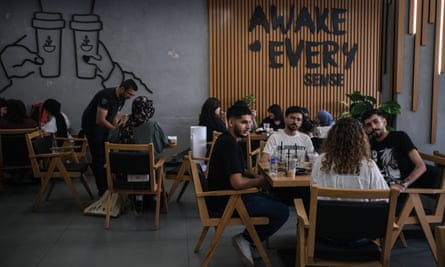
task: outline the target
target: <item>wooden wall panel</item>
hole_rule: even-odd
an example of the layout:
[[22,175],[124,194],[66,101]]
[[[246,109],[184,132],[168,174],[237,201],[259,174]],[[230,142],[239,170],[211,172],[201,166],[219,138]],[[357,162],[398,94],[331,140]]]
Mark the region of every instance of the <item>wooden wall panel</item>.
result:
[[[210,95],[219,98],[225,109],[241,98],[251,94],[256,96],[256,107],[260,121],[266,115],[268,106],[274,103],[280,104],[284,108],[293,105],[306,106],[312,115],[321,109],[327,109],[335,116],[346,109],[339,101],[346,100],[346,94],[358,90],[364,94],[380,98],[381,65],[383,0],[370,1],[366,0],[255,0],[244,1],[234,0],[209,0],[209,21]],[[287,54],[291,50],[296,51],[300,41],[306,48],[309,42],[323,43],[328,41],[339,45],[338,52],[331,55],[337,66],[330,64],[323,65],[323,45],[315,45],[312,50],[317,54],[311,57],[312,61],[320,66],[313,68],[308,67],[307,50],[302,51],[300,60],[293,65]],[[305,75],[329,75],[340,74],[344,76],[343,85],[317,85],[305,83]],[[276,7],[276,13],[284,18],[285,26],[292,11],[294,16],[289,29],[283,33],[279,28],[273,29],[272,7]],[[249,25],[256,8],[261,8],[269,25],[269,33],[264,27],[257,25],[249,32]],[[298,30],[296,26],[299,16],[304,13],[309,15],[306,20],[315,20],[315,32],[313,33],[305,26]],[[353,44],[357,44],[358,49],[349,69],[345,68],[347,60],[342,47],[348,43],[348,51]],[[316,6],[322,13],[327,10],[326,24],[328,32],[323,31],[317,32]],[[338,23],[339,30],[344,30],[345,34],[333,34],[333,12],[337,9],[345,9],[344,13],[340,12],[339,19],[344,19],[344,23]],[[280,67],[270,67],[273,62],[269,57],[269,53],[275,42],[279,43],[274,52],[283,52],[273,58]],[[290,49],[285,47],[286,40],[291,45]],[[308,13],[301,12],[307,6]],[[330,51],[333,46],[327,46]]]

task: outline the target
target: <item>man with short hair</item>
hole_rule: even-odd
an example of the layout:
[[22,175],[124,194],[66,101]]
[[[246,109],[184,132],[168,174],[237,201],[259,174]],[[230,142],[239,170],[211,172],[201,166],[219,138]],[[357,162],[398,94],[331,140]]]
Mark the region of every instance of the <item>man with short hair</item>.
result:
[[136,84],[132,79],[124,80],[117,88],[107,88],[100,91],[95,95],[84,111],[82,117],[82,129],[87,136],[89,148],[92,158],[92,162],[91,166],[94,174],[99,195],[100,196],[107,190],[106,172],[104,167],[105,161],[104,141],[107,141],[109,131],[117,126],[120,118],[120,111],[125,103],[125,100],[129,99],[135,95],[138,88]]
[[389,132],[386,128],[387,122],[383,112],[377,109],[366,110],[362,115],[363,124],[368,135],[372,136],[370,141],[371,147],[371,156],[378,166],[387,182],[391,185],[395,184],[400,191],[405,191],[407,187],[416,181],[426,170],[425,164],[409,136],[404,131],[393,131]]
[[309,136],[299,131],[300,127],[302,126],[304,113],[302,109],[296,106],[292,106],[286,109],[284,121],[285,121],[285,127],[283,131],[276,132],[269,137],[264,148],[261,158],[261,162],[268,162],[270,154],[273,152],[273,149],[279,149],[283,156],[297,157],[301,160],[306,160],[306,153],[315,151],[311,140]]
[[[240,105],[234,105],[227,110],[228,127],[228,131],[219,136],[216,142],[211,156],[212,162],[209,167],[208,180],[208,187],[209,191],[216,190],[240,190],[252,187],[261,187],[265,181],[263,176],[256,175],[249,177],[246,176],[242,150],[238,142],[249,134],[250,123],[252,118],[250,109],[246,106]],[[269,224],[265,225],[257,225],[255,228],[261,241],[265,240],[278,230],[287,220],[289,215],[289,211],[288,207],[266,194],[261,192],[243,195],[242,199],[250,216],[263,216],[269,218]],[[252,255],[252,241],[246,229],[244,232],[234,236],[232,240],[235,246],[241,254],[243,262],[246,266],[254,266],[254,261]],[[208,201],[209,210],[218,213],[222,213],[227,205],[228,197],[211,197]]]

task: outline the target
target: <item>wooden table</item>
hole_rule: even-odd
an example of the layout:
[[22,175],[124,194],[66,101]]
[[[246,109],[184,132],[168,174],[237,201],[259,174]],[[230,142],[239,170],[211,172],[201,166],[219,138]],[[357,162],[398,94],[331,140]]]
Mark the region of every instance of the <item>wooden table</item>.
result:
[[301,175],[295,175],[295,177],[290,177],[286,176],[285,172],[281,171],[278,172],[278,175],[270,175],[268,170],[269,168],[269,163],[260,163],[258,164],[259,170],[259,172],[264,175],[268,182],[273,188],[294,187],[309,187],[310,185],[310,181],[311,175],[309,171],[308,173]]

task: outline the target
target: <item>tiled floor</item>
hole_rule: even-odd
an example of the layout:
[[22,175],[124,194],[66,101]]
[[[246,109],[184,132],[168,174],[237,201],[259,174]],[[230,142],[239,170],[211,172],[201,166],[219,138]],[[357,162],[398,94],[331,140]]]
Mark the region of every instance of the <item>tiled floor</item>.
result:
[[[63,183],[57,185],[50,200],[41,203],[37,212],[32,212],[31,209],[39,184],[26,182],[21,184],[8,184],[6,190],[0,193],[0,267],[23,267],[32,266],[53,267],[126,266],[165,266],[192,267],[199,266],[209,244],[210,237],[207,238],[200,253],[194,253],[193,249],[201,228],[191,184],[187,189],[180,204],[174,202],[170,205],[168,214],[161,214],[159,231],[152,230],[154,212],[147,208],[141,213],[136,213],[131,207],[117,219],[112,219],[109,230],[103,230],[104,217],[84,216]],[[436,266],[428,247],[424,239],[412,238],[408,240],[409,248],[394,247],[391,259],[391,266],[396,267]],[[291,211],[291,216],[286,224],[270,241],[268,252],[273,265],[278,267],[285,266],[284,262],[278,255],[277,250],[293,249],[295,245],[295,215]],[[209,266],[242,266],[241,261],[230,240],[231,236],[241,231],[241,227],[232,227],[227,229]],[[75,183],[85,202],[90,201],[82,188]],[[264,266],[261,260],[257,260],[257,266]],[[94,188],[93,179],[90,179],[91,188]],[[171,181],[167,181],[168,189]]]

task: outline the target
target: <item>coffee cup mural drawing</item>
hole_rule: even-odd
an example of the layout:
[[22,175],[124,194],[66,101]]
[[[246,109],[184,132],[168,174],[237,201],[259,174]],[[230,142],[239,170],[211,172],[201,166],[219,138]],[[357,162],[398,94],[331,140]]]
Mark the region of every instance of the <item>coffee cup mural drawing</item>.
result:
[[[42,4],[39,0],[40,11],[33,13],[30,27],[34,28],[36,44],[28,47],[19,43],[28,36],[25,35],[15,42],[0,49],[0,93],[12,86],[15,79],[25,79],[38,72],[42,78],[50,78],[60,77],[63,57],[74,55],[76,64],[76,77],[80,79],[92,79],[99,78],[104,88],[112,86],[130,78],[135,80],[140,88],[145,88],[148,93],[153,94],[152,90],[134,73],[123,69],[120,64],[113,59],[104,44],[100,41],[99,34],[103,28],[100,16],[94,13],[94,1],[91,2],[89,14],[71,14],[69,28],[73,34],[74,48],[70,49],[62,49],[62,33],[68,29],[62,14],[66,10],[59,10],[62,12],[48,12],[46,8],[55,11],[52,5],[57,4],[57,0]],[[36,47],[37,52],[34,52],[30,47]],[[62,9],[62,5],[56,5],[61,8],[55,10]]]
[[62,35],[62,30],[65,26],[65,22],[62,17],[62,13],[42,12],[35,12],[32,21],[32,25],[35,29],[36,34],[37,50],[40,56],[44,59],[44,63],[40,67],[40,75],[43,77],[56,77],[60,76],[60,70],[62,49],[61,45]]
[[87,79],[94,79],[96,76],[96,68],[88,63],[87,65],[87,59],[98,55],[98,51],[99,31],[102,30],[102,24],[98,15],[92,14],[73,14],[70,23],[70,27],[73,31],[74,35],[75,46],[76,68],[76,73],[78,78]]

